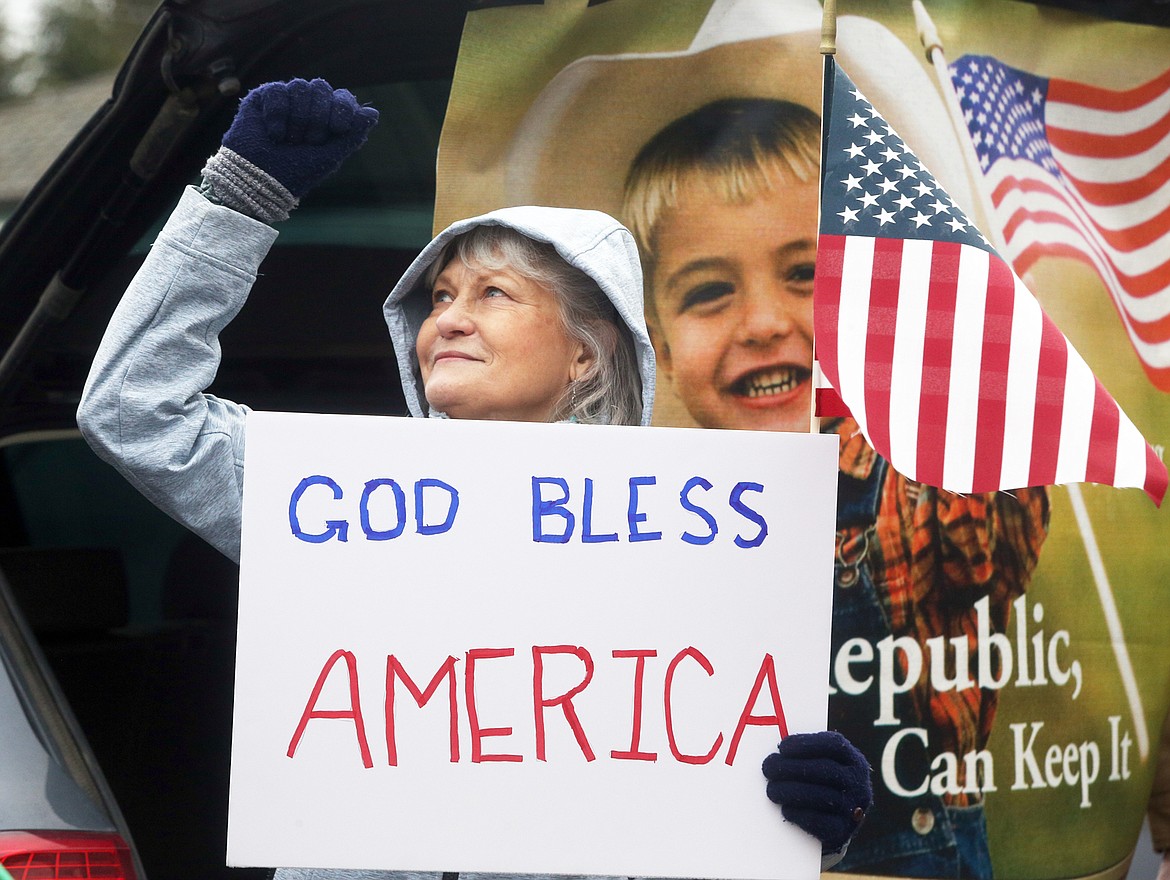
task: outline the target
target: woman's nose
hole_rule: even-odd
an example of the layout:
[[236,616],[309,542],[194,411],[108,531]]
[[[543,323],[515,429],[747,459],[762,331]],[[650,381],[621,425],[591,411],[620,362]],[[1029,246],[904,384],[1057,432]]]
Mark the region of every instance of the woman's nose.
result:
[[436,319],[436,328],[441,336],[446,338],[456,335],[465,335],[471,331],[473,324],[466,297],[455,297],[439,314]]
[[739,325],[737,329],[737,339],[744,344],[764,345],[785,337],[793,332],[795,323],[787,295],[770,284],[760,284],[744,292],[741,300],[742,305]]

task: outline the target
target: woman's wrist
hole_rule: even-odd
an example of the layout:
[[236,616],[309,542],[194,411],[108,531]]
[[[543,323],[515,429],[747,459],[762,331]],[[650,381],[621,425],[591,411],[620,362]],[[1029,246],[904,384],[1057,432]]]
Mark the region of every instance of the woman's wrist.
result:
[[203,170],[203,181],[200,190],[209,200],[268,224],[284,221],[297,206],[298,200],[274,177],[226,147],[221,147],[208,161]]

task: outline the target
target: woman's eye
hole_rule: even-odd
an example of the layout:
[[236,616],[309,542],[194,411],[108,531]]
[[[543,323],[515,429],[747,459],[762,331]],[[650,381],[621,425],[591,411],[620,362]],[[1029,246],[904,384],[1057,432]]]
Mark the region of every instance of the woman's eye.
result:
[[681,300],[679,306],[680,312],[718,302],[734,293],[734,285],[728,282],[717,281],[700,284],[686,291]]
[[436,306],[443,303],[448,303],[452,301],[450,293],[443,291],[434,291],[432,294],[432,305]]
[[508,293],[497,287],[487,287],[484,293],[485,298],[506,297]]

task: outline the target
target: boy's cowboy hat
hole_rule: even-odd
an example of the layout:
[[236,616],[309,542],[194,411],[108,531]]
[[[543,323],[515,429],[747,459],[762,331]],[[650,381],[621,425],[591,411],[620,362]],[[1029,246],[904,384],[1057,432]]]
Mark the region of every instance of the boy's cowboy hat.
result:
[[[552,204],[595,208],[621,217],[622,187],[631,162],[644,143],[669,122],[713,100],[734,97],[770,97],[794,101],[821,113],[822,60],[819,51],[822,10],[816,0],[716,0],[689,48],[680,52],[588,56],[565,66],[540,93],[518,127],[505,160],[505,199],[512,204]],[[882,24],[863,17],[845,15],[838,20],[837,57],[846,72],[950,194],[965,210],[973,207],[961,147],[935,82],[908,47]]]

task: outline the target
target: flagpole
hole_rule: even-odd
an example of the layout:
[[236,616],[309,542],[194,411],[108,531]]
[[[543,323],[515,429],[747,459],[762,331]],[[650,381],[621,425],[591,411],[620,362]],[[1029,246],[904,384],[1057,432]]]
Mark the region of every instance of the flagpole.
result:
[[982,175],[978,158],[964,119],[962,109],[947,68],[947,63],[942,43],[934,23],[921,0],[912,0],[913,11],[918,31],[927,59],[933,66],[955,134],[961,146],[978,209],[984,220],[979,230],[989,230],[993,247],[1006,257],[1006,243],[998,226],[994,221],[994,208],[986,189],[981,185]]
[[1144,712],[1119,615],[1100,551],[1079,484],[1073,483],[1066,486],[1096,584],[1104,615],[1124,688],[1134,719],[1139,754],[1144,761],[1149,754],[1149,741]]
[[[832,59],[836,52],[836,35],[837,25],[836,0],[823,0],[821,36],[819,51],[825,59],[822,86],[822,106],[824,106],[824,92],[830,81]],[[819,362],[816,357],[814,348],[811,404],[810,415],[810,433],[820,433],[821,420],[817,415],[817,396],[822,384]],[[819,211],[822,199],[818,198],[818,230],[820,225]],[[822,146],[826,134],[822,129]],[[827,125],[827,120],[822,118],[822,126]],[[823,178],[820,185],[823,187]]]
[[836,27],[837,21],[836,0],[824,0],[823,8],[820,51],[821,55],[836,55]]
[[[1075,482],[1066,486],[1093,577],[1123,686],[1135,725],[1139,754],[1144,761],[1149,754],[1149,739],[1145,715],[1116,603],[1080,486]],[[947,65],[942,43],[934,23],[921,0],[912,0],[916,25],[927,59],[933,65],[957,138],[962,146],[972,187],[985,222],[981,228],[986,230],[993,247],[1007,259],[1007,246],[1001,230],[994,218],[994,206],[984,184],[984,178]]]

